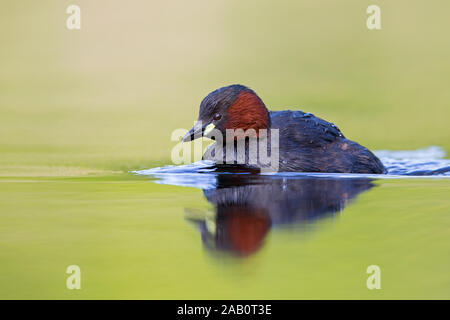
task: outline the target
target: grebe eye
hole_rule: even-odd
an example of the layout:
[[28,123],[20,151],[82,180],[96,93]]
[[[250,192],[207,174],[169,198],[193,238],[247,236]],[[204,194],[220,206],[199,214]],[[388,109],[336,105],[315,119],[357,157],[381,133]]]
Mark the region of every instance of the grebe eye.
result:
[[222,118],[221,114],[217,113],[216,113],[213,118],[213,120],[217,121],[221,119]]

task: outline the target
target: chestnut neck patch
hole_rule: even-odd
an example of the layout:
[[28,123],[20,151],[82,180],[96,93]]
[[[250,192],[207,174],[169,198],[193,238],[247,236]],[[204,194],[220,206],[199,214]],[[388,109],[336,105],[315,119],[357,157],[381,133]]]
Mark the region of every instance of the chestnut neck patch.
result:
[[227,116],[227,120],[225,124],[225,129],[242,129],[245,131],[249,129],[254,129],[258,133],[260,129],[268,129],[270,124],[269,113],[261,99],[254,93],[250,91],[242,91],[228,109]]

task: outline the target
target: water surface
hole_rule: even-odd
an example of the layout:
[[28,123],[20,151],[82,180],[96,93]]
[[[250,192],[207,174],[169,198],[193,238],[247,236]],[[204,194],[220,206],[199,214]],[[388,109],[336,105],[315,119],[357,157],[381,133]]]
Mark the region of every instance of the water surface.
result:
[[[392,172],[386,175],[311,174],[307,173],[250,174],[243,172],[221,172],[205,162],[179,167],[172,166],[107,177],[62,178],[0,178],[0,201],[2,221],[0,228],[1,260],[0,293],[3,298],[154,298],[250,299],[355,298],[370,299],[393,298],[450,298],[450,234],[450,181],[447,175],[448,159],[427,149],[428,157],[420,159],[417,152],[403,154],[379,154]],[[73,263],[82,269],[82,291],[67,290],[65,286],[65,268]],[[381,290],[368,290],[366,269],[370,264],[381,267]]]

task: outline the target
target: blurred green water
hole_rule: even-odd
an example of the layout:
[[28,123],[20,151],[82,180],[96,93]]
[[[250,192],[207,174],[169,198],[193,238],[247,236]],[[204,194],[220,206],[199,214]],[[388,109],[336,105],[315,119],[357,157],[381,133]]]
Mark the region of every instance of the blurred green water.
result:
[[[157,185],[129,176],[126,171],[170,163],[171,130],[191,127],[200,101],[211,90],[234,82],[252,86],[271,109],[300,108],[337,123],[345,135],[373,149],[410,149],[438,144],[450,152],[449,106],[450,56],[448,1],[377,1],[382,11],[382,31],[368,31],[365,25],[367,1],[195,1],[133,1],[127,5],[118,0],[76,1],[82,11],[82,30],[70,31],[65,28],[65,9],[72,1],[3,1],[0,16],[0,298],[449,298],[448,182],[444,180],[383,181],[344,210],[344,216],[334,222],[329,219],[317,223],[306,240],[293,231],[272,229],[262,250],[247,259],[217,258],[204,251],[197,230],[184,220],[183,207],[209,208],[200,190]],[[65,288],[65,267],[77,263],[83,270],[83,290],[71,292]],[[370,264],[379,264],[383,271],[381,291],[369,291],[365,286],[365,268]]]
[[[265,238],[262,248],[253,255],[241,258],[229,254],[204,250],[199,231],[185,219],[184,208],[203,210],[211,208],[198,189],[153,184],[145,180],[127,176],[122,178],[113,177],[97,178],[17,178],[0,180],[0,208],[2,215],[0,230],[1,255],[0,294],[1,298],[89,298],[168,298],[237,299],[362,298],[367,299],[400,298],[450,299],[450,286],[448,271],[450,267],[448,197],[450,186],[446,180],[385,180],[376,182],[376,187],[358,196],[356,201],[346,207],[340,216],[317,221],[299,227],[273,228]],[[73,264],[81,267],[81,290],[66,290],[66,267]],[[366,286],[366,267],[374,264],[381,267],[381,290],[368,290]]]

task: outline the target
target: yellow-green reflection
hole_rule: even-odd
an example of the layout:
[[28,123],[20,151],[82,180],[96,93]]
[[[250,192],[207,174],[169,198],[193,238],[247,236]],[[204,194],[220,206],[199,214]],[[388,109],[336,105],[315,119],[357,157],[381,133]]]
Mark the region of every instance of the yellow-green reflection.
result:
[[[376,182],[378,186],[360,194],[336,219],[327,218],[314,222],[306,233],[296,228],[273,228],[264,241],[264,246],[254,254],[245,258],[205,251],[198,230],[185,221],[184,208],[211,209],[200,190],[190,188],[159,185],[140,179],[115,178],[43,179],[1,179],[0,186],[2,223],[0,229],[2,263],[0,276],[1,288],[0,295],[4,298],[269,298],[449,298],[450,288],[447,275],[450,262],[448,251],[449,235],[448,198],[449,182],[438,180],[385,180]],[[71,264],[79,265],[82,271],[82,289],[70,291],[65,288],[65,268]],[[380,265],[382,272],[382,290],[369,291],[366,287],[366,267],[373,264]]]

